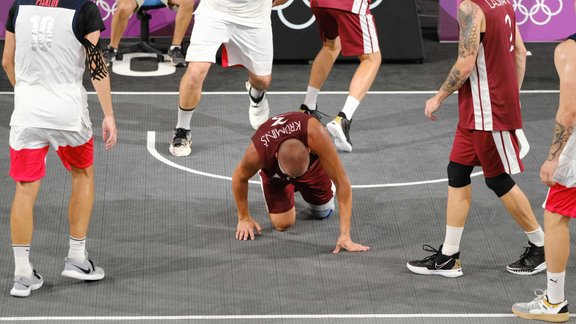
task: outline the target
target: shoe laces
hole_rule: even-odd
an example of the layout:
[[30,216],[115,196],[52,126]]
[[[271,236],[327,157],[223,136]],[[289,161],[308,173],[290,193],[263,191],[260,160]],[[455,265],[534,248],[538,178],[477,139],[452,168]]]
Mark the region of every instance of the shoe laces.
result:
[[187,130],[182,128],[176,128],[175,131],[173,139],[173,142],[174,146],[178,146],[183,145],[184,140],[188,140],[187,134]]
[[546,290],[539,289],[535,289],[534,292],[534,293],[536,296],[532,301],[527,304],[533,305],[537,305],[541,302],[545,301],[547,293]]
[[422,247],[422,248],[424,251],[434,253],[434,254],[424,258],[423,261],[426,261],[437,258],[440,254],[441,256],[441,251],[436,249],[430,245],[426,244],[425,243]]
[[534,249],[534,247],[530,246],[526,247],[524,252],[520,257],[520,261],[522,261],[526,259],[530,256],[531,256],[532,252]]

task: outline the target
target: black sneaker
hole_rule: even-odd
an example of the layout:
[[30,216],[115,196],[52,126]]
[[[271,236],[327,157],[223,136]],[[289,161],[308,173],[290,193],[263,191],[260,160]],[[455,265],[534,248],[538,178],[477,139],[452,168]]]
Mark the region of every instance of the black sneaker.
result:
[[352,144],[350,139],[349,132],[351,124],[351,120],[349,120],[340,113],[335,118],[326,125],[327,131],[331,134],[334,139],[334,143],[336,147],[339,151],[350,152],[352,151]]
[[186,66],[186,63],[184,54],[181,47],[174,47],[174,48],[168,51],[168,56],[169,56],[171,60],[173,65],[178,67],[182,67]]
[[191,142],[192,144],[191,135],[191,131],[186,129],[179,128],[174,129],[173,137],[170,144],[169,150],[172,155],[181,157],[182,156],[187,156],[191,154]]
[[525,248],[525,252],[521,256],[519,260],[507,266],[507,271],[514,274],[521,275],[532,275],[546,270],[546,265],[545,258],[544,247],[536,247],[533,243],[529,242],[529,246]]
[[115,59],[117,53],[117,49],[108,46],[103,50],[102,55],[107,66],[109,66]]
[[307,105],[303,104],[302,104],[299,111],[310,115],[315,118],[319,121],[321,122],[322,120],[322,116],[328,116],[328,115],[323,113],[316,108],[317,109],[313,110],[309,109]]
[[424,260],[409,261],[407,264],[408,269],[416,274],[429,275],[440,275],[445,277],[454,278],[462,276],[463,274],[459,257],[459,252],[454,254],[451,256],[441,254],[442,246],[437,250],[428,244],[424,244],[422,249],[428,252],[433,252],[434,254],[423,259]]

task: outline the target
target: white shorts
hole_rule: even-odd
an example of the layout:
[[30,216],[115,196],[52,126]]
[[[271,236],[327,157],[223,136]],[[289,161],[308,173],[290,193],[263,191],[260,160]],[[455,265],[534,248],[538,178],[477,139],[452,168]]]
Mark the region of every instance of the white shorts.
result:
[[272,70],[273,50],[273,41],[271,24],[264,27],[250,27],[238,24],[222,19],[216,18],[211,15],[201,14],[196,14],[194,25],[186,57],[186,62],[206,62],[215,63],[216,54],[220,46],[224,45],[222,61],[224,67],[240,65],[243,66],[256,75],[261,76],[266,76],[271,75]]
[[37,149],[45,147],[49,145],[56,150],[60,147],[67,146],[73,147],[85,144],[87,142],[92,138],[93,134],[89,117],[85,114],[82,118],[80,132],[44,128],[22,127],[13,126],[10,128],[9,141],[10,147],[15,150],[30,149]]

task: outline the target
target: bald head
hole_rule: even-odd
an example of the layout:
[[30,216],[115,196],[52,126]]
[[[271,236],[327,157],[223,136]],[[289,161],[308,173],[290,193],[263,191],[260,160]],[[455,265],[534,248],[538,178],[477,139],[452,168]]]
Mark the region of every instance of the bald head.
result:
[[281,144],[277,152],[277,156],[281,169],[287,176],[296,177],[303,175],[308,169],[310,158],[309,154],[310,154],[309,150],[304,144],[304,143],[296,139],[288,139]]

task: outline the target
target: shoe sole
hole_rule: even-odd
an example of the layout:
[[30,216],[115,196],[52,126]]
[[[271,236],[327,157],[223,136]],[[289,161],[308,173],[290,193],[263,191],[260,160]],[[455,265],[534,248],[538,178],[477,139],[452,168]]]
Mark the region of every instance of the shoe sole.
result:
[[527,276],[533,275],[538,273],[542,272],[547,269],[546,263],[544,262],[535,268],[531,271],[524,271],[519,269],[515,269],[508,267],[507,266],[507,271],[511,273],[516,275]]
[[407,263],[407,267],[411,272],[422,275],[438,275],[449,278],[455,278],[459,277],[463,275],[463,271],[461,269],[459,270],[430,270],[426,268],[417,267],[411,266],[411,265]]
[[189,156],[191,153],[191,147],[187,147],[187,149],[183,150],[179,147],[180,148],[176,148],[171,145],[169,147],[169,152],[174,156],[178,157],[182,157]]
[[105,276],[105,274],[97,274],[99,273],[88,274],[80,273],[76,271],[72,270],[65,270],[60,274],[64,277],[72,278],[74,279],[88,281],[95,281],[102,280]]
[[26,290],[16,290],[13,288],[11,289],[10,294],[15,297],[28,297],[30,294],[32,290],[36,290],[42,287],[43,285],[43,280],[42,282],[32,285]]
[[334,139],[334,143],[337,149],[341,151],[348,152],[352,152],[352,147],[350,143],[346,140],[346,137],[342,130],[343,129],[334,123],[331,122],[326,125],[327,131],[331,134]]
[[524,319],[533,320],[538,320],[543,321],[560,323],[561,322],[567,322],[569,319],[569,313],[555,314],[537,314],[525,313],[518,311],[514,308],[512,308],[512,312],[517,316]]

